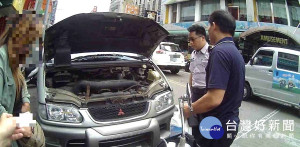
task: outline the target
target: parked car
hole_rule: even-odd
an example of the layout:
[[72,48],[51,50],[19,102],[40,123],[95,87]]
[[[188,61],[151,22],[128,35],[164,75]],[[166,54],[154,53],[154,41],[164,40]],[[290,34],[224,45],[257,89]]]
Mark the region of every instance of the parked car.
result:
[[299,63],[300,56],[300,52],[284,48],[272,47],[261,47],[257,51],[246,66],[246,81],[244,91],[244,100],[247,100],[253,95],[282,104],[292,106],[300,110],[300,61]]
[[179,70],[184,68],[185,67],[185,63],[184,56],[182,53],[181,48],[180,50],[179,45],[171,42],[161,42],[160,44],[155,50],[151,58],[152,58],[153,62],[157,65],[163,70],[169,70],[172,72],[170,73],[176,74],[180,71]]
[[105,12],[107,13],[94,13],[78,14],[62,20],[46,30],[44,46],[44,61],[52,61],[39,67],[38,80],[38,93],[39,99],[38,114],[37,118],[45,134],[47,146],[89,146],[93,147],[98,146],[157,146],[160,142],[160,138],[164,138],[168,136],[171,118],[175,109],[174,104],[173,91],[163,73],[149,58],[158,45],[168,34],[166,30],[154,21],[150,19],[127,14]]

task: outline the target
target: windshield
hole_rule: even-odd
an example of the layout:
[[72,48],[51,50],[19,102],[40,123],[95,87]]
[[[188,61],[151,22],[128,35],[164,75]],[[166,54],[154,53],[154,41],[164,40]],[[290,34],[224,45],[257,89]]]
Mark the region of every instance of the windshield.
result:
[[181,50],[178,45],[173,45],[163,44],[162,46],[161,44],[161,49],[166,50],[164,51],[177,52],[181,52]]

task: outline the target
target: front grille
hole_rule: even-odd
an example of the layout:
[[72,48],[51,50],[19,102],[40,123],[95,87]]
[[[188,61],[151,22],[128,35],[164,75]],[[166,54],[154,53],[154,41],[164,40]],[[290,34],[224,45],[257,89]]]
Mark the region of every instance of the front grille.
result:
[[109,104],[103,105],[95,103],[92,103],[88,104],[88,110],[92,117],[97,121],[108,121],[126,118],[138,116],[146,113],[148,109],[148,103],[147,101],[144,101],[140,102],[135,102],[124,104]]
[[73,140],[68,141],[68,142],[66,146],[67,147],[85,147],[86,146],[86,142],[85,144],[86,140],[82,139],[75,139]]
[[99,142],[99,147],[110,147],[114,146],[121,147],[128,147],[137,146],[148,147],[152,146],[151,141],[152,143],[152,139],[151,138],[153,137],[151,133],[145,133],[147,134],[142,134],[129,137],[121,138],[112,140],[102,141]]

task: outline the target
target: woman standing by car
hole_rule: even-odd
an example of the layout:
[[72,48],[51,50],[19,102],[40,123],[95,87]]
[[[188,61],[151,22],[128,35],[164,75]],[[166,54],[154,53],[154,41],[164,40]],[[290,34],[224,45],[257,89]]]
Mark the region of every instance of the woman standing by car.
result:
[[[41,36],[42,32],[42,24],[41,17],[37,17],[36,14],[31,13],[29,14],[18,14],[12,15],[8,17],[7,24],[5,30],[0,37],[0,116],[5,112],[9,113],[13,113],[14,110],[17,114],[20,112],[25,112],[30,111],[30,102],[29,100],[30,96],[28,93],[26,84],[22,73],[19,66],[21,64],[25,64],[25,60],[29,55],[29,49],[36,41]],[[32,131],[30,127],[24,127],[24,131],[22,133],[24,137],[29,137],[32,135]],[[12,142],[12,147],[18,146],[16,142]],[[18,105],[19,102],[21,107],[16,109],[13,107]]]

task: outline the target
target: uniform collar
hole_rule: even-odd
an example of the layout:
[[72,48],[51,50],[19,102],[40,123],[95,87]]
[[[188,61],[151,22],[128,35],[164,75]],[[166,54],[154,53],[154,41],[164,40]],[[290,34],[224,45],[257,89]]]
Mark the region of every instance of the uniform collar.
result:
[[209,44],[208,46],[208,43],[207,43],[203,46],[204,47],[199,50],[200,51],[195,50],[194,51],[195,54],[198,54],[200,52],[203,54],[205,54],[207,52]]
[[208,43],[204,44],[206,45],[199,51],[202,52],[204,54],[207,52],[209,44],[208,46]]

